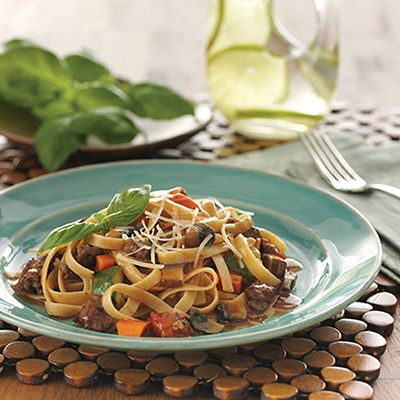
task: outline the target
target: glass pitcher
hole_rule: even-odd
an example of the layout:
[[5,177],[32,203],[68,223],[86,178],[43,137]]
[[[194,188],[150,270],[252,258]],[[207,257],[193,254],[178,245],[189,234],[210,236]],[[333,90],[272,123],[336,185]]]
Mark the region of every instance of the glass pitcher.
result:
[[336,85],[338,66],[338,49],[337,4],[336,0],[211,0],[208,17],[207,42],[207,82],[213,100],[217,107],[237,131],[245,135],[264,139],[279,140],[295,139],[299,133],[312,128],[329,110],[329,105]]

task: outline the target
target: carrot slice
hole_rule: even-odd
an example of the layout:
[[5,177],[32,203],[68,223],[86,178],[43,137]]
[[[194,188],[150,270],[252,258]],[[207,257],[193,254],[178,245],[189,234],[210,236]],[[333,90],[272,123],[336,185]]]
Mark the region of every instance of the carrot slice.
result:
[[146,331],[148,326],[148,322],[136,319],[122,319],[117,322],[116,327],[117,327],[118,335],[123,336],[137,337],[141,337]]
[[113,266],[116,265],[115,260],[113,256],[108,254],[104,254],[106,255],[100,255],[96,256],[96,264],[95,271],[97,272]]
[[193,209],[199,208],[199,207],[192,199],[185,195],[181,193],[176,193],[178,194],[174,194],[170,199],[172,201],[188,208]]
[[241,275],[230,273],[230,275],[232,282],[234,293],[240,293],[242,288],[242,282],[243,278]]

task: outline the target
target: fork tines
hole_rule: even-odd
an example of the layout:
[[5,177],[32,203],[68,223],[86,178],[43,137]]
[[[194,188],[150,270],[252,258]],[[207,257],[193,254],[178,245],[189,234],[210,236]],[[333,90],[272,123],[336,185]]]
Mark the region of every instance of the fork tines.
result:
[[[307,150],[308,150],[316,166],[327,182],[337,189],[345,190],[345,186],[351,186],[351,183],[355,184],[355,181],[361,185],[363,183],[363,179],[358,175],[348,163],[325,132],[321,128],[316,128],[308,132],[301,134],[300,137]],[[354,187],[348,187],[348,190],[354,191]]]

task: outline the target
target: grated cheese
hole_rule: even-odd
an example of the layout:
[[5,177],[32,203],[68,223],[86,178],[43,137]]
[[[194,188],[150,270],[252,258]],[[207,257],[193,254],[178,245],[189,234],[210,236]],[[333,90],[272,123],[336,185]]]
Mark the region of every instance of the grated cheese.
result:
[[195,257],[193,265],[194,268],[197,268],[197,265],[201,254],[204,248],[207,244],[209,240],[213,237],[212,233],[206,236],[206,237],[201,243],[198,248],[198,250]]

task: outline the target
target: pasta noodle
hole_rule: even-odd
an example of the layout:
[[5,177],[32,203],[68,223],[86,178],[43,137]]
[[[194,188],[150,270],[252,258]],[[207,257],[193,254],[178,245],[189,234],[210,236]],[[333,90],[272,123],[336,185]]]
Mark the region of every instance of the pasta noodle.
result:
[[[145,324],[145,330],[139,334],[133,327],[133,337],[144,334],[168,337],[220,332],[245,316],[246,322],[271,314],[271,308],[279,295],[289,296],[290,285],[295,280],[294,267],[300,265],[284,255],[286,244],[272,232],[254,226],[252,214],[232,207],[225,207],[210,199],[191,199],[181,187],[149,193],[148,199],[141,208],[132,203],[119,205],[125,201],[123,195],[142,194],[144,187],[134,187],[133,192],[123,191],[117,202],[73,226],[70,242],[64,243],[57,242],[57,230],[48,237],[58,244],[50,249],[41,251],[36,259],[29,260],[14,287],[17,292],[36,299],[42,296],[46,311],[49,315],[62,318],[74,318],[84,328],[102,331],[113,331],[119,320],[128,320],[135,324]],[[68,225],[60,228],[64,236],[69,234]],[[91,230],[87,235],[75,233],[81,230]],[[115,217],[118,223],[107,222]]]

